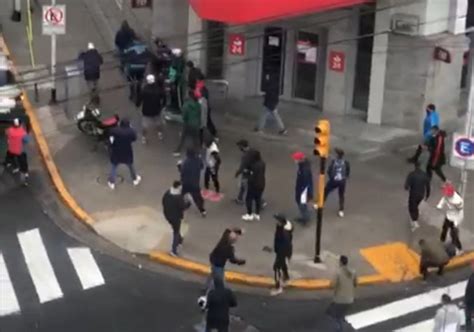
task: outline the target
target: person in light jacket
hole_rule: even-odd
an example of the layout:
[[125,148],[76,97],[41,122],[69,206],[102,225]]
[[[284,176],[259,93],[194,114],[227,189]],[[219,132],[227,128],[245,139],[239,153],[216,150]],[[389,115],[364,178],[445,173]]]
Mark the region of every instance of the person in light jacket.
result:
[[461,311],[459,307],[454,303],[449,295],[443,294],[441,299],[442,307],[437,310],[434,321],[434,325],[433,332],[461,332],[461,325],[463,321],[463,316]]
[[[205,189],[203,193],[204,198],[209,198],[219,200],[223,197],[220,193],[219,172],[221,163],[221,159],[218,146],[213,137],[209,135],[206,136],[209,136],[205,138],[205,162],[204,185]],[[213,182],[215,189],[215,193],[209,191],[211,178]]]
[[443,189],[443,196],[437,206],[439,210],[445,209],[446,212],[441,234],[440,238],[442,242],[446,241],[447,234],[449,229],[451,239],[453,244],[457,250],[457,254],[462,254],[462,246],[461,242],[459,238],[459,226],[462,222],[464,218],[463,203],[464,203],[462,198],[456,191],[453,185],[449,182],[444,184]]
[[311,169],[311,165],[309,161],[303,152],[295,152],[292,156],[292,158],[298,166],[297,173],[295,189],[295,199],[298,206],[300,213],[300,217],[296,220],[305,225],[310,219],[310,215],[308,207],[308,203],[312,201],[314,196],[313,177]]

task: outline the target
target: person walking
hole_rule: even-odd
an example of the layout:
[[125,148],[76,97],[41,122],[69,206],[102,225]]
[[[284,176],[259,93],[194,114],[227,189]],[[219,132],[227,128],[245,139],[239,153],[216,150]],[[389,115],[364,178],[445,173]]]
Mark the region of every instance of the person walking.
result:
[[472,316],[474,312],[474,262],[471,262],[471,273],[468,280],[465,291],[464,299],[465,315],[465,320],[466,324],[465,329],[466,331],[471,332],[472,330]]
[[433,332],[460,332],[463,321],[463,316],[461,311],[459,307],[452,301],[451,297],[447,294],[443,294],[441,298],[442,307],[437,310],[434,320]]
[[108,180],[108,185],[111,190],[115,190],[117,169],[120,164],[124,164],[128,167],[134,186],[138,186],[142,179],[137,173],[134,166],[134,157],[132,144],[135,142],[137,138],[136,131],[130,126],[130,122],[128,118],[122,118],[118,127],[111,129],[109,138],[110,146],[110,156],[111,168]]
[[[265,188],[265,173],[266,167],[265,163],[262,159],[260,152],[257,151],[254,156],[254,158],[251,162],[249,168],[248,185],[246,199],[246,207],[247,213],[242,216],[242,219],[246,221],[260,220],[260,213],[262,204],[262,200],[263,192]],[[253,210],[253,205],[255,205],[255,210]]]
[[288,270],[288,265],[287,261],[291,260],[293,247],[292,241],[293,235],[293,224],[288,220],[284,214],[277,214],[273,216],[277,221],[277,223],[274,238],[274,245],[275,259],[273,267],[274,272],[275,288],[271,290],[271,295],[274,296],[281,294],[283,291],[283,287],[286,285],[290,278]]
[[[223,197],[220,192],[219,171],[221,163],[221,159],[218,146],[213,137],[207,136],[205,144],[206,149],[205,152],[205,160],[206,164],[204,178],[204,185],[205,189],[203,193],[204,198],[209,198],[213,200],[219,200]],[[209,191],[211,178],[215,187],[215,192]]]
[[23,185],[27,186],[29,177],[28,157],[27,156],[25,147],[28,143],[30,139],[28,134],[25,128],[21,124],[20,120],[16,117],[13,121],[13,125],[9,127],[6,131],[7,145],[7,153],[6,157],[5,162],[6,167],[12,167],[12,173],[15,174],[20,172],[21,178]]
[[462,254],[462,246],[461,242],[459,238],[459,225],[463,222],[464,216],[464,202],[462,198],[451,183],[448,182],[443,185],[443,196],[439,202],[437,206],[438,209],[446,211],[440,239],[444,243],[446,240],[448,229],[450,234],[451,240],[456,249],[457,255]]
[[419,205],[423,199],[428,200],[430,193],[430,180],[425,172],[420,169],[420,164],[417,160],[414,164],[414,170],[408,174],[406,179],[404,188],[409,192],[408,203],[408,209],[411,221],[411,227],[413,231],[419,227],[418,221],[419,217]]
[[235,250],[234,246],[239,237],[243,234],[243,230],[239,228],[226,228],[219,241],[212,251],[209,256],[211,268],[211,272],[206,282],[206,288],[204,293],[208,293],[216,279],[220,280],[224,284],[225,270],[225,266],[228,260],[231,264],[242,265],[246,263],[246,259],[237,258],[235,254]]
[[428,146],[429,154],[430,152],[428,163],[426,169],[427,174],[431,180],[433,171],[434,171],[443,182],[446,182],[447,179],[442,170],[443,165],[446,163],[445,148],[445,141],[446,133],[441,130],[437,126],[433,126],[431,130],[432,136],[429,142]]
[[255,130],[259,133],[262,133],[264,128],[265,128],[269,119],[273,119],[278,127],[278,133],[281,135],[287,135],[288,132],[278,112],[277,105],[278,107],[279,101],[280,90],[279,81],[276,74],[270,74],[267,78],[266,83],[264,100],[263,104],[264,108],[257,126]]
[[299,218],[296,220],[305,225],[310,221],[310,215],[308,205],[314,198],[313,179],[311,165],[309,161],[303,152],[296,152],[292,154],[292,158],[297,165],[297,172],[295,190],[295,198],[300,214]]
[[238,147],[242,154],[240,164],[235,174],[236,178],[240,177],[239,186],[239,190],[238,195],[235,201],[238,205],[244,204],[244,197],[247,191],[248,183],[248,176],[249,170],[248,170],[252,160],[253,160],[257,150],[251,148],[248,141],[243,138],[236,143]]
[[225,287],[221,279],[215,277],[214,282],[214,289],[210,290],[207,299],[206,307],[207,311],[206,316],[206,332],[210,332],[214,331],[221,332],[229,332],[230,316],[229,318],[230,308],[237,307],[237,302],[235,294],[229,289]]
[[183,238],[181,234],[181,224],[184,218],[184,212],[190,206],[186,202],[182,193],[182,185],[180,181],[174,181],[171,188],[167,190],[162,199],[163,213],[166,219],[171,226],[173,233],[173,237],[170,254],[175,257],[179,255],[178,251],[178,247],[183,244]]
[[200,142],[201,146],[203,145],[205,136],[207,136],[209,131],[208,127],[209,109],[208,99],[203,95],[203,89],[205,88],[204,84],[203,75],[202,76],[202,81],[201,79],[196,82],[196,87],[194,91],[194,94],[199,103],[201,107],[200,120]]
[[135,31],[130,27],[127,20],[123,20],[120,28],[117,32],[115,36],[115,45],[117,49],[118,49],[120,53],[136,40],[137,38]]
[[183,187],[182,191],[184,196],[188,195],[191,196],[202,217],[206,217],[207,213],[204,207],[204,200],[201,193],[200,182],[200,178],[203,167],[203,163],[202,160],[192,148],[188,148],[185,159],[182,163],[178,163],[178,167],[180,171],[181,176],[181,180]]
[[193,91],[191,89],[189,92],[189,98],[185,102],[183,106],[183,128],[179,144],[174,153],[175,156],[179,156],[182,149],[188,139],[190,139],[192,143],[192,148],[197,151],[201,148],[199,143],[200,139],[201,119],[201,106],[198,101]]
[[328,181],[325,188],[324,197],[325,202],[330,193],[336,189],[338,189],[339,201],[339,210],[338,214],[342,219],[344,216],[344,208],[345,198],[346,184],[348,179],[350,175],[350,163],[344,159],[344,150],[337,148],[335,150],[336,158],[332,160],[328,168],[327,175],[328,173]]
[[357,277],[355,271],[349,268],[348,265],[349,260],[347,256],[341,255],[339,261],[339,269],[332,281],[331,284],[334,290],[334,294],[332,302],[327,311],[328,315],[335,321],[335,325],[336,331],[343,331],[343,326],[345,322],[345,316],[350,307],[354,303],[355,295],[355,289],[357,286]]
[[96,50],[95,45],[91,42],[89,42],[87,51],[80,53],[79,60],[83,62],[84,77],[89,91],[89,95],[93,98],[94,96],[98,96],[98,82],[100,78],[101,71],[100,69],[103,62],[103,58],[101,54]]
[[196,87],[196,82],[197,84],[198,79],[202,74],[201,70],[194,65],[193,61],[187,61],[186,66],[188,70],[188,88],[193,91]]
[[[205,78],[203,74],[199,73],[196,84],[195,95],[199,98],[201,105],[205,105],[207,107],[206,116],[201,115],[202,123],[206,122],[206,130],[213,136],[216,141],[218,141],[218,134],[214,122],[212,118],[212,109],[210,105],[210,100],[209,91],[205,83]],[[204,98],[204,102],[200,100]]]
[[438,268],[438,275],[440,276],[444,273],[444,268],[448,263],[450,259],[445,247],[442,242],[437,239],[419,239],[419,246],[421,251],[420,268],[420,273],[423,277],[423,280],[426,280],[428,276],[428,269],[432,267]]
[[155,76],[150,74],[146,76],[146,84],[142,90],[138,100],[138,107],[142,106],[142,143],[146,144],[148,140],[148,134],[151,129],[157,129],[158,138],[161,140],[163,135],[162,132],[162,123],[161,114],[162,110],[165,105],[165,94],[163,82],[156,82]]
[[415,153],[413,156],[407,159],[408,162],[413,163],[418,162],[419,158],[422,154],[423,150],[427,148],[431,139],[432,134],[431,133],[431,129],[435,126],[440,126],[440,120],[439,115],[434,104],[429,104],[426,108],[426,113],[423,124],[423,143],[419,144]]

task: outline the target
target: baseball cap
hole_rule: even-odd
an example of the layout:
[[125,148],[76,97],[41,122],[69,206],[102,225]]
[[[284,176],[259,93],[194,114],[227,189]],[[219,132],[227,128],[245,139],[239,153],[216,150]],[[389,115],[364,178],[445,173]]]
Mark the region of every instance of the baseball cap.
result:
[[453,185],[454,184],[449,183],[445,183],[442,188],[443,195],[447,197],[452,197],[454,195],[455,189]]
[[300,151],[293,153],[291,157],[292,157],[292,159],[296,161],[300,161],[306,158],[305,154],[302,152],[298,152]]

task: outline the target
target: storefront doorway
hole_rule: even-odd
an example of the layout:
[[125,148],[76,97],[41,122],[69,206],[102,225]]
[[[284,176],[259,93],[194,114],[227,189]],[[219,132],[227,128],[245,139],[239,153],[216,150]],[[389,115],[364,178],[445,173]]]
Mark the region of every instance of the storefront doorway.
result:
[[276,27],[267,27],[264,31],[264,43],[263,48],[262,69],[261,84],[260,88],[263,93],[265,91],[265,87],[270,76],[279,81],[280,87],[280,94],[282,94],[283,90],[285,55],[286,43],[285,32],[282,28]]
[[319,43],[320,45],[319,35],[314,33],[303,31],[298,31],[296,38],[296,48],[295,65],[293,82],[293,97],[310,101],[315,101],[316,97],[316,93],[318,60]]

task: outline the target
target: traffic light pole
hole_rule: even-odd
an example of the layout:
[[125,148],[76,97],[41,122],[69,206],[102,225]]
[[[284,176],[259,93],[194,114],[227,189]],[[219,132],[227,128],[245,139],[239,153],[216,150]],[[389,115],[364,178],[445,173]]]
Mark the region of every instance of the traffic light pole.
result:
[[325,181],[326,157],[320,156],[320,168],[318,186],[318,195],[316,221],[316,235],[315,248],[315,252],[314,263],[321,263],[322,261],[320,256],[321,248],[321,241],[322,229],[323,217],[324,199],[325,185]]

